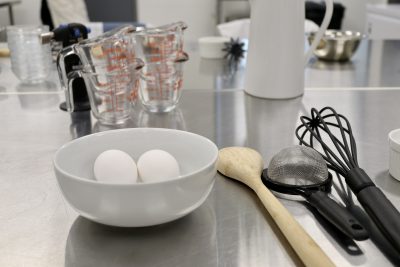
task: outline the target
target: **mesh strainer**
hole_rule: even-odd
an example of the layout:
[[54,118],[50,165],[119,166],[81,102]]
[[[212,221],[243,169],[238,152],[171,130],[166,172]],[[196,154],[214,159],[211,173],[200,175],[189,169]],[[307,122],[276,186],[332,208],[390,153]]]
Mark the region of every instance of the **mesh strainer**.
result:
[[356,240],[364,240],[368,238],[368,233],[352,214],[344,207],[340,205],[328,196],[332,185],[332,177],[322,156],[315,150],[311,148],[302,146],[294,146],[282,150],[272,158],[268,168],[263,171],[262,178],[263,182],[268,188],[281,193],[295,195],[300,195],[306,199],[309,203],[319,211],[319,213],[334,225],[346,235]]
[[268,172],[268,176],[271,180],[288,185],[301,186],[319,185],[320,184],[327,185],[327,192],[330,188],[331,182],[327,166],[321,155],[313,149],[305,149],[305,147],[298,146],[294,146],[282,150],[276,155],[272,159],[269,165]]

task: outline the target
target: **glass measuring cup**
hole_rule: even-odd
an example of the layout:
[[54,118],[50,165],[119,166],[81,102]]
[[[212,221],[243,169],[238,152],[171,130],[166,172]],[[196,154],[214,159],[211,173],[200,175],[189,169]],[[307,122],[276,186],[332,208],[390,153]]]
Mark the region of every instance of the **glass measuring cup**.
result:
[[[135,58],[135,54],[132,36],[129,34],[134,32],[136,28],[130,25],[126,25],[114,29],[103,34],[95,38],[87,39],[73,45],[67,47],[61,50],[57,58],[57,67],[61,85],[64,90],[67,90],[68,84],[68,74],[72,71],[74,67],[82,65],[86,68],[91,68],[95,65],[110,66],[112,67],[125,66],[133,62]],[[67,110],[72,111],[72,107],[71,100],[66,93],[66,98]]]
[[142,58],[146,64],[151,62],[155,62],[171,60],[175,61],[183,50],[183,33],[187,26],[184,22],[177,22],[169,24],[163,26],[152,28],[148,28],[140,30],[134,33],[135,44],[136,46],[136,50],[140,58]]
[[143,65],[143,61],[135,58],[133,62],[118,68],[114,68],[108,65],[94,65],[70,72],[68,76],[68,92],[73,100],[72,82],[79,77],[83,77],[89,98],[91,109],[94,116],[100,122],[104,124],[112,125],[125,123],[129,119],[132,108],[138,97],[139,72]]
[[88,66],[92,65],[101,64],[112,66],[117,66],[126,65],[132,62],[135,57],[134,42],[131,33],[135,32],[135,28],[132,26],[123,26],[108,32],[96,38],[84,40],[74,46],[76,52],[81,59],[83,64]]
[[185,53],[181,53],[175,61],[163,61],[146,63],[143,68],[140,74],[140,87],[139,94],[142,104],[148,111],[157,113],[168,112],[174,109],[178,103],[181,95],[181,89],[183,81],[183,65],[188,59],[188,55]]

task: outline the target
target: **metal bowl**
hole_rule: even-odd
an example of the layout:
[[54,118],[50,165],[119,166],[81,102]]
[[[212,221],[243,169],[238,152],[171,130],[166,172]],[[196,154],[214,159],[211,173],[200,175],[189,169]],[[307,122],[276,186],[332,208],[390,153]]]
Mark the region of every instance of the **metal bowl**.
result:
[[[363,36],[360,32],[344,31],[331,30],[327,30],[316,48],[313,52],[319,59],[327,61],[348,61],[353,55],[357,49],[361,40]],[[309,33],[308,40],[310,44],[314,41],[315,33]]]

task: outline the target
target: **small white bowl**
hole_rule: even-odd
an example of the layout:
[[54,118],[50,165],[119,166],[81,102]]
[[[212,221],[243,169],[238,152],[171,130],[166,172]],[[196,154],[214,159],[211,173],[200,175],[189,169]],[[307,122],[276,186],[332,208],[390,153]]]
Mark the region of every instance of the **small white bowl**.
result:
[[[90,135],[71,141],[60,148],[56,153],[54,160],[54,168],[57,180],[62,193],[67,202],[81,215],[93,221],[108,225],[124,227],[137,227],[155,225],[171,221],[186,215],[201,205],[206,199],[212,189],[215,180],[218,149],[215,144],[206,138],[199,135],[183,131],[168,129],[146,128],[131,128],[103,132]],[[136,160],[145,152],[152,149],[162,149],[172,154],[177,160],[180,166],[181,175],[176,178],[161,182],[129,184],[115,184],[105,183],[95,180],[93,172],[93,165],[95,160],[100,153],[109,149],[119,149],[125,151]]]
[[224,57],[227,52],[223,51],[224,48],[226,43],[229,43],[230,39],[231,38],[219,36],[211,36],[209,37],[203,37],[198,39],[200,56],[203,58],[212,59],[220,59]]
[[391,176],[400,181],[400,129],[396,129],[396,130],[391,131],[388,136],[389,136],[389,145],[390,149],[389,158],[389,172]]

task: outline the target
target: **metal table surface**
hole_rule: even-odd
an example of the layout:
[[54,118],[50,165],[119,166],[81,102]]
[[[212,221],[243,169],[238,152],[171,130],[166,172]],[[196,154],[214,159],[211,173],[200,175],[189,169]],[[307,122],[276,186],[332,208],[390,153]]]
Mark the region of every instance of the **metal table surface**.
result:
[[[48,82],[34,86],[21,85],[11,71],[7,59],[0,59],[1,70],[0,77],[0,201],[0,266],[302,266],[298,258],[252,191],[240,184],[217,175],[214,189],[204,204],[191,214],[171,223],[147,228],[115,228],[97,224],[80,217],[63,199],[57,185],[52,166],[52,161],[55,151],[62,145],[72,139],[95,132],[111,129],[98,123],[89,113],[77,113],[70,115],[58,109],[58,104],[64,100],[64,94],[60,91],[56,73],[52,73]],[[214,67],[205,76],[197,69],[198,76],[191,78],[191,68],[198,68],[203,62],[194,51],[191,55],[193,64],[188,66],[185,79],[185,89],[178,109],[165,115],[150,114],[143,111],[139,105],[134,110],[131,121],[125,127],[161,127],[181,129],[200,134],[211,139],[220,148],[228,146],[249,146],[261,152],[266,166],[272,156],[282,148],[297,143],[293,133],[300,114],[308,111],[312,107],[332,106],[349,118],[354,129],[359,149],[359,161],[396,207],[400,208],[400,184],[388,174],[388,152],[387,135],[390,130],[400,128],[400,90],[373,89],[308,89],[303,97],[290,100],[275,101],[258,99],[247,95],[242,91],[226,88],[240,88],[241,70],[226,80],[217,75],[225,67],[209,60],[207,68]],[[351,248],[343,246],[344,241],[322,227],[323,222],[301,203],[282,199],[283,203],[307,231],[338,266],[391,266],[390,262],[370,240],[348,244]],[[397,78],[385,74],[398,72],[395,61],[387,60],[389,68],[381,65],[384,74],[376,86],[395,86]],[[369,86],[368,79],[375,72],[359,76],[362,85]],[[324,81],[328,84],[341,81],[340,74],[337,81]],[[398,42],[387,42],[396,48]]]
[[[400,87],[400,40],[363,40],[358,49],[351,60],[343,63],[337,62],[325,62],[312,58],[305,69],[305,86],[308,88],[320,88],[379,87]],[[197,44],[190,43],[185,45],[190,55],[190,60],[185,66],[185,81],[184,86],[188,89],[199,89],[206,88],[218,90],[237,88],[244,89],[245,65],[245,59],[240,63],[235,71],[227,67],[224,60],[212,59],[204,59],[200,57]]]
[[[1,93],[0,140],[0,266],[301,266],[300,262],[253,192],[241,184],[217,175],[214,189],[204,204],[192,213],[176,221],[158,226],[142,228],[115,228],[101,225],[82,218],[64,202],[57,185],[52,166],[52,161],[55,151],[63,144],[74,138],[91,133],[110,129],[96,123],[89,113],[78,113],[71,116],[57,108],[64,95],[57,91],[43,92],[31,92]],[[178,109],[166,115],[147,114],[137,107],[127,127],[164,127],[181,129],[200,134],[213,140],[219,148],[230,146],[249,146],[261,152],[266,166],[272,156],[284,147],[297,143],[294,136],[294,129],[298,122],[299,115],[313,107],[331,105],[347,116],[352,123],[359,148],[359,161],[396,207],[400,208],[400,183],[388,175],[388,152],[387,135],[390,130],[400,127],[400,90],[309,90],[303,97],[284,101],[263,100],[249,96],[241,91],[229,90],[216,92],[209,90],[189,90],[184,92]],[[300,202],[281,200],[284,204],[306,230],[338,266],[392,266],[370,240],[351,244],[361,253],[352,256],[317,220],[315,216]]]
[[[343,63],[318,61],[313,57],[305,69],[305,88],[348,88],[357,87],[362,88],[366,87],[371,88],[385,88],[400,87],[400,40],[393,40],[373,41],[363,40],[351,61]],[[200,57],[197,43],[190,42],[184,45],[191,59],[184,65],[184,89],[202,89],[206,88],[215,90],[240,89],[244,89],[245,65],[245,60],[241,61],[235,70],[228,67],[225,60],[213,59],[204,59]],[[35,90],[33,89],[19,86],[19,82],[10,70],[10,60],[7,58],[0,58],[0,91],[17,91]],[[46,91],[51,87],[59,86],[57,74],[53,71],[51,79],[55,84],[47,84]],[[0,47],[6,47],[6,43],[0,43]]]

